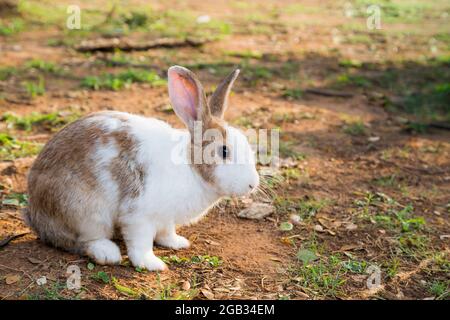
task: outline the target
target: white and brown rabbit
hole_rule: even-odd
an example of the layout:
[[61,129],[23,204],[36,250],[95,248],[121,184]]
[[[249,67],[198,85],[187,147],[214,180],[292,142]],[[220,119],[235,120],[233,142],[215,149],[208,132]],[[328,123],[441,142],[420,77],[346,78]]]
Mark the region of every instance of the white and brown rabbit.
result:
[[[121,262],[121,254],[118,246],[111,240],[115,229],[120,229],[127,248],[128,256],[134,266],[143,267],[149,270],[165,270],[167,265],[153,254],[153,242],[174,249],[187,248],[190,244],[187,239],[176,234],[176,226],[189,224],[197,220],[223,196],[237,196],[247,194],[256,188],[259,182],[253,152],[244,134],[224,122],[223,117],[231,87],[238,75],[238,69],[225,78],[207,102],[202,84],[189,69],[174,65],[168,71],[168,84],[170,100],[177,115],[184,123],[188,130],[178,130],[159,120],[120,112],[100,112],[91,114],[66,126],[48,142],[31,168],[28,179],[29,207],[23,212],[27,222],[44,242],[66,250],[88,255],[100,264],[116,264]],[[224,161],[191,161],[196,150],[212,149],[212,158]],[[220,132],[224,139],[195,140],[200,123],[200,135],[210,129]],[[176,156],[187,161],[175,161]],[[250,155],[246,157],[239,157],[239,153]]]

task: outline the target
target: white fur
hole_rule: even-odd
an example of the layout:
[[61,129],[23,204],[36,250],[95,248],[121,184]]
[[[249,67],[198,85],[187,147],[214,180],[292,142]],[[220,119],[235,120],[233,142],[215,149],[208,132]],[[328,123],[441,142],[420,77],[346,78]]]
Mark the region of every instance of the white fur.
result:
[[[187,248],[190,244],[188,240],[176,234],[176,226],[189,224],[199,219],[224,195],[241,195],[251,191],[250,184],[255,188],[258,183],[258,177],[253,160],[245,164],[237,164],[235,160],[217,166],[214,173],[220,182],[212,186],[205,181],[188,163],[176,163],[171,159],[173,149],[178,147],[183,155],[186,154],[190,137],[188,132],[172,128],[166,123],[155,119],[142,117],[121,112],[120,117],[127,117],[126,124],[140,146],[136,160],[148,169],[143,193],[138,198],[118,203],[119,186],[111,177],[108,167],[108,162],[118,154],[118,148],[114,144],[98,145],[94,158],[97,164],[96,173],[103,187],[103,191],[96,197],[96,206],[98,210],[93,224],[94,217],[90,217],[80,224],[80,239],[90,241],[86,253],[100,263],[119,263],[120,259],[117,246],[107,239],[112,237],[113,226],[119,226],[127,246],[129,258],[134,266],[144,267],[149,270],[164,270],[167,266],[153,254],[153,241],[161,245],[175,249]],[[248,152],[250,148],[244,135],[234,128],[227,127],[227,134],[235,152],[241,149]],[[115,117],[118,113],[104,113],[91,119],[109,130],[117,130],[120,126]],[[181,140],[173,140],[177,136]]]

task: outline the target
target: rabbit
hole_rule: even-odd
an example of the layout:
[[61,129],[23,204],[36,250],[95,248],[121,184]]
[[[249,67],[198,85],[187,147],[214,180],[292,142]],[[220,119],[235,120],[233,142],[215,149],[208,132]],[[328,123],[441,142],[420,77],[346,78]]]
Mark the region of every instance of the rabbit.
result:
[[[231,88],[239,73],[238,68],[225,78],[208,100],[200,82],[193,72],[181,66],[173,66],[168,69],[168,88],[170,101],[176,114],[186,126],[187,130],[176,129],[163,121],[122,112],[104,111],[90,114],[64,127],[46,144],[31,167],[28,177],[29,204],[24,213],[24,219],[43,242],[65,250],[90,257],[98,264],[120,264],[122,257],[118,245],[112,240],[116,230],[120,230],[127,249],[128,258],[134,266],[154,271],[167,269],[166,264],[153,253],[153,243],[173,249],[181,249],[190,247],[190,241],[176,233],[176,226],[188,225],[197,221],[224,196],[241,196],[253,192],[260,182],[254,153],[245,135],[238,129],[228,125],[223,118]],[[193,154],[203,148],[209,148],[214,161],[205,162],[192,161]],[[223,139],[217,139],[194,141],[195,134],[211,130],[221,133]],[[251,155],[242,160],[237,161],[239,153]],[[178,158],[191,161],[176,161],[174,154],[178,154]]]

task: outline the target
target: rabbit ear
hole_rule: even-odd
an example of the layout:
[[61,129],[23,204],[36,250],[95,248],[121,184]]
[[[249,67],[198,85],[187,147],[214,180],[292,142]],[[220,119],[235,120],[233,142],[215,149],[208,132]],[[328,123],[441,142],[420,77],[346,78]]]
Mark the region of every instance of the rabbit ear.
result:
[[193,130],[195,121],[202,121],[207,120],[210,116],[210,112],[206,102],[206,98],[203,87],[197,77],[189,70],[180,66],[171,66],[168,71],[168,87],[170,99],[175,112],[181,120],[185,123],[189,130]]
[[227,107],[228,101],[228,97],[230,93],[233,84],[239,74],[240,70],[238,68],[232,72],[222,81],[213,94],[210,98],[209,103],[210,108],[212,115],[217,117],[222,118]]

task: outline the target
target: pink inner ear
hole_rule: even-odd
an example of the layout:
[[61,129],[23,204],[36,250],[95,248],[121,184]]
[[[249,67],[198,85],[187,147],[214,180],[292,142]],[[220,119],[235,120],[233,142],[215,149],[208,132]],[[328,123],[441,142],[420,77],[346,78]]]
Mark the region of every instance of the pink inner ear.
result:
[[180,108],[190,116],[193,120],[197,120],[197,114],[196,107],[198,103],[198,93],[197,88],[195,84],[192,80],[186,78],[177,73],[171,74],[172,81],[169,82],[171,88],[173,93],[171,97],[176,108]]

